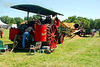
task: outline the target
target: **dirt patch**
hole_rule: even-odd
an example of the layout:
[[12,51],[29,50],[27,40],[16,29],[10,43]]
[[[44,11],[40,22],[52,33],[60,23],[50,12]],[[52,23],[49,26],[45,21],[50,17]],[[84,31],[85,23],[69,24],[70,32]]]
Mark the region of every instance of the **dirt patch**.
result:
[[82,39],[84,37],[77,36],[79,35],[77,35],[72,38],[74,39]]
[[72,38],[67,36],[66,35],[64,39],[80,39],[84,38],[77,35],[76,35]]

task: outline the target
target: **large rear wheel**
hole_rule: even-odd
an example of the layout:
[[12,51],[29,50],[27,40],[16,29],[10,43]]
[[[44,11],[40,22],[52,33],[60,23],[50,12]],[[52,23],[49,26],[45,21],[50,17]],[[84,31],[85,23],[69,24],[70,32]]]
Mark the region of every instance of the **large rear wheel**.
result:
[[57,29],[55,25],[48,25],[47,32],[47,41],[49,45],[51,50],[55,50],[53,49],[56,48],[58,39],[58,33]]

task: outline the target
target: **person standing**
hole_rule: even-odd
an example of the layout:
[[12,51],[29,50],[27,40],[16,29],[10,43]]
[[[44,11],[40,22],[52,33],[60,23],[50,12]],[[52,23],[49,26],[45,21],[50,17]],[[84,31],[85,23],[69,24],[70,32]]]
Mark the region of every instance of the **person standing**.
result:
[[0,35],[2,39],[3,37],[3,29],[0,25]]
[[98,29],[99,35],[100,38],[100,29]]
[[56,16],[54,15],[52,15],[51,22],[51,24],[54,24]]
[[32,27],[28,27],[23,34],[22,47],[25,48],[25,41],[26,37],[28,41],[29,39],[29,35],[33,32],[34,32],[33,28]]
[[96,28],[92,29],[92,38],[96,33],[96,29],[94,29]]

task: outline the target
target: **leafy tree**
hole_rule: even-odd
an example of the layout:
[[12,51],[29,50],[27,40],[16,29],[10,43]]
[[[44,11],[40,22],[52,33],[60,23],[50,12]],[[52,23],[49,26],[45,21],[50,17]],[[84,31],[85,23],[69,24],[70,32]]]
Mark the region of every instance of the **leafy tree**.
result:
[[11,18],[7,16],[1,16],[0,18],[2,22],[7,23],[5,24],[10,24],[10,20]]
[[72,23],[72,22],[80,25],[81,26],[84,24],[85,29],[87,29],[87,31],[89,34],[91,29],[97,27],[95,28],[100,28],[99,23],[100,25],[99,21],[100,22],[99,20],[100,20],[100,19],[97,19],[94,21],[93,19],[89,19],[84,17],[80,17],[79,15],[79,17],[75,16],[70,16],[72,17],[68,17],[68,19],[66,19],[62,22],[65,22]]
[[41,16],[39,15],[33,15],[33,19],[36,20],[42,19],[41,18]]
[[[85,25],[85,29],[88,30],[86,31],[90,33],[90,30],[94,28],[99,29],[100,27],[100,19],[94,19],[96,20],[90,19],[83,17],[77,16],[79,17],[75,16],[71,16],[70,18],[69,16],[67,20],[66,18],[63,22],[71,23],[75,23],[80,25],[81,27],[83,23]],[[17,24],[18,26],[22,23],[20,22],[23,22],[25,20],[27,20],[27,17],[25,17],[24,20],[21,18],[19,17],[12,18],[8,16],[2,16],[1,15],[0,20],[7,24],[11,25],[12,24]],[[33,20],[37,20],[41,19],[41,16],[37,15],[32,15],[34,16],[30,16],[28,19],[30,20],[28,21]]]
[[16,22],[14,18],[11,18],[10,20],[10,24],[16,24]]
[[79,24],[79,21],[77,19],[73,21],[75,24]]
[[73,17],[69,17],[67,18],[71,21],[69,22],[74,22],[76,20],[76,16],[71,16]]
[[100,28],[100,19],[95,19],[94,23],[95,21],[95,28],[98,29]]
[[[34,15],[29,17],[28,18],[29,21],[34,20],[38,20],[42,17],[38,15]],[[24,20],[27,20],[27,17],[24,17]]]
[[68,17],[68,19],[65,19],[63,22],[71,23],[75,21],[76,20],[76,16],[71,16],[73,17]]
[[22,21],[23,23],[23,19],[19,17],[15,17],[14,19],[15,19],[17,25],[19,26],[21,23]]
[[33,18],[30,16],[31,17],[26,18],[28,17],[24,17],[24,20],[29,20],[30,22]]
[[93,19],[89,19],[90,23],[90,29],[96,28],[95,27],[95,23]]

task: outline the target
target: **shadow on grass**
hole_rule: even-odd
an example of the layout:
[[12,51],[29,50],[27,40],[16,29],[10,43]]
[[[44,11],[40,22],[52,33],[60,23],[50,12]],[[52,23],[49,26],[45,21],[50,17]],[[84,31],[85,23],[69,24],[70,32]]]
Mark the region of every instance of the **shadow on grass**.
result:
[[14,51],[12,52],[17,53],[26,53],[27,56],[31,56],[35,55],[35,54],[37,51],[36,52],[32,51],[30,53],[29,49],[14,49]]
[[[30,53],[29,50],[31,49],[25,48],[18,48],[20,49],[16,48],[12,51],[15,53],[26,53],[26,55],[31,56],[35,55],[35,52],[32,50]],[[6,44],[4,45],[8,45],[9,52],[10,50],[11,52],[13,45],[14,44]],[[1,53],[0,55],[2,55]]]
[[15,53],[29,53],[29,49],[23,49],[25,48],[18,49],[16,48],[12,51]]
[[[20,49],[15,48],[13,51],[14,53],[21,52],[23,53],[26,52],[24,53],[29,52],[29,49],[20,48]],[[4,45],[8,45],[9,52],[10,50],[11,52],[13,45],[14,44],[6,44]]]

